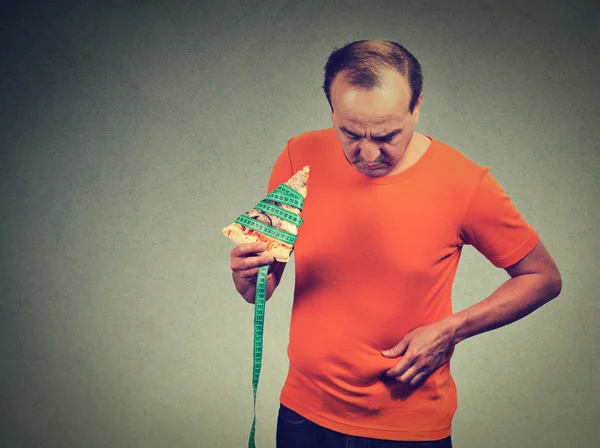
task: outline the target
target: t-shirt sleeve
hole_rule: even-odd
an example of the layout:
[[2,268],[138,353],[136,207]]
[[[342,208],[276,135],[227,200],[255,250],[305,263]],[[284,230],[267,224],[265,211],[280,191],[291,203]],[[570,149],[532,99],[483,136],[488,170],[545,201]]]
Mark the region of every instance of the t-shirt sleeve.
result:
[[272,170],[268,184],[268,189],[267,194],[271,192],[279,185],[289,180],[294,174],[292,168],[291,158],[289,152],[289,141],[288,143],[277,159]]
[[459,245],[468,244],[473,246],[498,268],[506,268],[516,263],[526,256],[537,244],[540,238],[537,232],[523,217],[510,198],[489,171],[489,167],[485,166],[483,169],[477,185],[464,215],[459,234]]

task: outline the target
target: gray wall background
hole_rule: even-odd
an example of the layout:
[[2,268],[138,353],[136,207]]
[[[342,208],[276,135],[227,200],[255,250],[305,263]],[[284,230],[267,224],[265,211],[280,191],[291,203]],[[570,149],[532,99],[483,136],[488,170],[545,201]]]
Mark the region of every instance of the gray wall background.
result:
[[[458,148],[477,163],[489,166],[527,219],[537,228],[563,273],[564,285],[562,296],[520,322],[463,342],[457,348],[451,368],[459,389],[459,409],[455,417],[454,438],[456,447],[600,447],[600,337],[599,212],[600,174],[599,3],[590,1],[267,1],[83,1],[13,2],[1,8],[0,159],[0,447],[245,447],[252,418],[251,366],[253,309],[236,294],[229,274],[229,242],[219,230],[263,196],[272,165],[289,138],[304,131],[330,127],[329,109],[321,89],[323,63],[333,48],[361,38],[383,38],[401,41],[421,60],[426,78],[420,130]],[[281,286],[267,306],[263,372],[258,390],[258,447],[273,447],[278,399],[287,369],[286,349],[293,288],[293,269],[288,269]],[[466,248],[455,285],[454,301],[457,311],[484,298],[508,277],[471,248]]]

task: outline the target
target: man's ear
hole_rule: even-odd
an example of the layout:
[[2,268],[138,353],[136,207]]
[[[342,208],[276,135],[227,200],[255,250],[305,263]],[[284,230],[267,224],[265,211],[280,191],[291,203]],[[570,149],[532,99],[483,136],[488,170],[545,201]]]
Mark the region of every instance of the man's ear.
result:
[[415,124],[417,124],[419,120],[420,116],[420,109],[423,96],[423,95],[422,91],[413,111],[413,113],[412,113]]

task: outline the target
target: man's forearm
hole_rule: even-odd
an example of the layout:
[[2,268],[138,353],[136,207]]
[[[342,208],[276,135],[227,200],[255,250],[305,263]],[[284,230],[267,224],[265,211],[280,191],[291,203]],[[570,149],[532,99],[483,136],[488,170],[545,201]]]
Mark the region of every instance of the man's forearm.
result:
[[455,344],[472,336],[501,327],[520,319],[554,298],[560,293],[561,285],[560,279],[551,279],[542,274],[532,273],[511,278],[504,283],[492,294],[484,300],[464,310],[450,316],[442,321],[447,324]]

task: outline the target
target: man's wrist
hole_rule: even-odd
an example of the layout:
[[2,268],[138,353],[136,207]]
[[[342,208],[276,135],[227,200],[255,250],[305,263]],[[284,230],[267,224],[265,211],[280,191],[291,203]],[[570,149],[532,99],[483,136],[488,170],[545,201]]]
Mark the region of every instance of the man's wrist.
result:
[[463,311],[459,313],[453,314],[449,316],[442,320],[444,326],[447,333],[451,339],[452,345],[456,345],[463,340],[466,339],[464,332],[465,325],[467,320],[467,313]]

